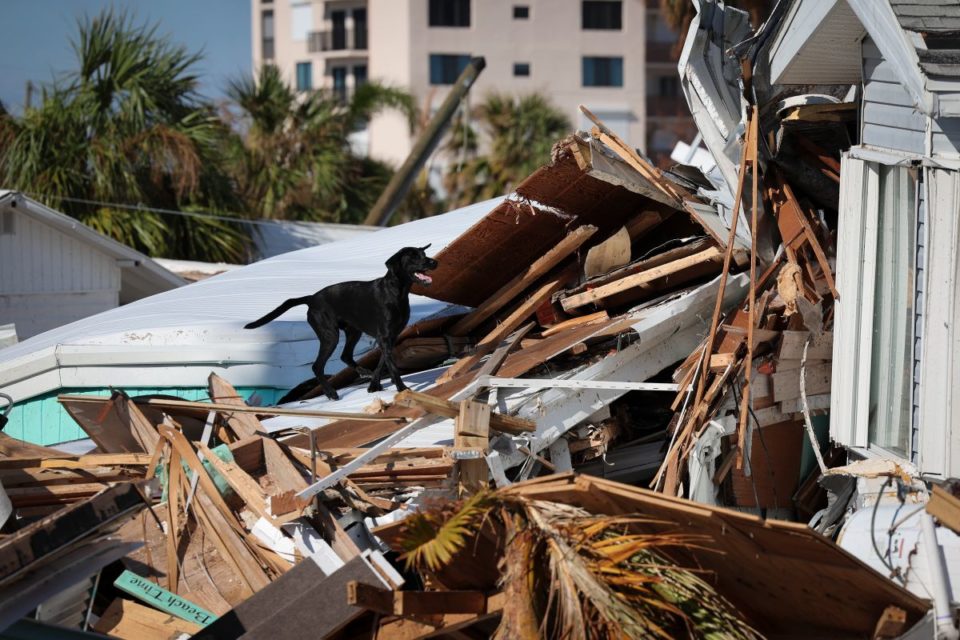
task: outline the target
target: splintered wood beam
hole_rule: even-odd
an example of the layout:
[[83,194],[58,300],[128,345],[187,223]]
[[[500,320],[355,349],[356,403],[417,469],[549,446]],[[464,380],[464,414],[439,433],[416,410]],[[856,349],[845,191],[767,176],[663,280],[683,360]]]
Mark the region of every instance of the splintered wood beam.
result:
[[348,604],[386,615],[404,616],[458,614],[487,614],[488,603],[486,595],[479,591],[391,591],[357,581],[352,581],[347,584],[347,600]]
[[448,333],[453,336],[464,336],[474,329],[566,258],[573,253],[597,231],[597,227],[590,225],[578,227],[569,233],[556,245],[541,257],[532,263],[526,270],[515,277],[454,325]]
[[552,280],[543,285],[478,343],[474,354],[463,358],[454,363],[438,380],[440,384],[447,382],[453,378],[472,369],[483,357],[494,351],[499,344],[519,327],[541,304],[549,299],[551,295],[559,289],[561,284],[560,280]]
[[607,311],[603,310],[597,312],[582,316],[572,318],[551,326],[547,329],[541,332],[541,336],[545,338],[580,325],[609,320],[609,315]]
[[24,457],[4,458],[0,459],[0,470],[37,468],[38,469],[78,469],[117,466],[147,466],[153,454],[145,453],[120,453],[118,454],[92,454],[49,458],[45,457]]
[[[243,406],[221,403],[202,402],[157,398],[143,398],[134,400],[134,404],[143,404],[160,408],[179,408],[200,409],[208,411],[243,413],[270,416],[322,417],[337,420],[353,420],[366,422],[377,421],[406,422],[406,418],[396,418],[379,416],[363,413],[346,413],[322,411],[287,409],[276,407],[261,407]],[[62,394],[57,397],[59,402],[66,402],[96,404],[107,404],[111,399],[102,397],[92,396]]]
[[[460,407],[458,403],[408,389],[396,395],[395,403],[403,406],[419,408],[433,414],[449,418],[457,418],[460,414]],[[503,433],[518,435],[536,431],[536,424],[530,420],[491,412],[490,419],[490,428]]]
[[960,500],[938,486],[934,486],[932,494],[929,501],[926,506],[926,511],[931,515],[938,519],[941,523],[955,532],[960,534]]
[[[225,404],[246,408],[249,406],[231,384],[214,373],[211,373],[208,379],[208,385],[211,402]],[[240,440],[258,433],[267,434],[256,415],[240,412],[242,413],[223,413],[227,423]]]
[[627,290],[647,284],[658,279],[684,270],[693,266],[712,261],[717,261],[725,255],[716,247],[711,247],[703,251],[645,271],[631,275],[590,290],[561,299],[561,305],[565,311],[570,311]]

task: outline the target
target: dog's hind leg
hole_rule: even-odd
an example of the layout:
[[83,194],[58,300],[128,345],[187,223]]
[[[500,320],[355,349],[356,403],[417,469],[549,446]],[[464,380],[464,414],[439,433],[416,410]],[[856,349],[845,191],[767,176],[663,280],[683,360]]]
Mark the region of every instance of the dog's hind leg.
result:
[[361,379],[372,377],[371,371],[357,364],[353,356],[353,352],[359,340],[362,335],[361,331],[349,326],[344,326],[344,332],[346,336],[344,347],[342,352],[341,359],[346,365],[354,369],[357,374]]
[[307,316],[308,322],[315,332],[320,342],[318,354],[312,368],[317,379],[326,396],[332,400],[338,400],[339,396],[329,381],[325,373],[325,365],[336,348],[339,338],[340,331],[334,318],[320,310],[311,308]]
[[381,351],[381,356],[367,390],[371,392],[382,390],[381,380],[383,372],[383,368],[386,367],[398,391],[407,389],[400,376],[398,369],[393,361],[393,351],[394,345],[392,341],[386,340],[377,340]]

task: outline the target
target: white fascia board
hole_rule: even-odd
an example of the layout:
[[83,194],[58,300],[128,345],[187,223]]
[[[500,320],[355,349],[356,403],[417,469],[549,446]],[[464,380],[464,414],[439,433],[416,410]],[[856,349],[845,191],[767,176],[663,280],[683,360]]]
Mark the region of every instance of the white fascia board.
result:
[[[648,379],[668,366],[689,356],[703,340],[707,332],[719,285],[719,277],[682,297],[645,310],[633,327],[641,338],[619,352],[605,358],[581,371],[575,378],[580,380],[635,381]],[[625,390],[586,390],[552,389],[539,395],[535,402],[520,407],[519,415],[535,421],[537,425],[536,433],[516,440],[530,440],[529,448],[536,452],[548,447],[566,432],[625,394]],[[747,274],[739,274],[728,278],[722,309],[728,310],[743,299],[749,285]],[[510,452],[499,451],[505,469],[523,463],[527,456],[517,449],[513,438],[498,438],[498,447],[506,445]]]
[[300,368],[281,368],[263,364],[235,365],[227,367],[207,364],[205,365],[157,366],[150,367],[136,366],[65,367],[58,370],[58,378],[46,380],[48,386],[39,392],[46,392],[60,388],[80,388],[137,387],[158,388],[207,387],[209,374],[214,373],[229,380],[235,387],[249,387],[290,388],[312,376],[308,366]]
[[847,0],[848,4],[857,16],[883,55],[884,59],[891,64],[903,87],[907,90],[915,107],[929,116],[936,116],[938,111],[936,97],[926,89],[925,78],[921,71],[915,46],[901,26],[888,0]]
[[774,85],[779,84],[782,77],[789,69],[807,42],[816,32],[820,26],[840,0],[807,0],[794,2],[779,27],[773,46],[769,47],[770,84]]

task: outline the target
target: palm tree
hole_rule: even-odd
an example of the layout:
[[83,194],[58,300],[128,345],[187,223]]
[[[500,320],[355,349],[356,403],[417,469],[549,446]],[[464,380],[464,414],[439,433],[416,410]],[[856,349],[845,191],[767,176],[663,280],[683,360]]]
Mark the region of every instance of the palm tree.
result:
[[231,82],[228,92],[240,115],[228,116],[237,132],[232,144],[231,161],[232,173],[246,210],[263,218],[311,220],[360,223],[389,179],[391,170],[384,165],[355,152],[351,146],[350,135],[363,128],[372,116],[385,108],[397,109],[412,121],[415,110],[412,97],[406,92],[376,83],[367,83],[357,88],[348,100],[329,90],[319,90],[299,95],[286,83],[276,66],[266,64],[254,78],[246,77]]
[[248,238],[242,229],[215,216],[197,217],[164,216],[146,211],[110,206],[116,204],[175,210],[202,209],[222,210],[235,204],[228,181],[220,168],[218,149],[227,132],[211,106],[203,102],[196,93],[197,77],[191,70],[200,57],[158,35],[155,27],[135,25],[126,15],[105,11],[79,22],[79,38],[73,45],[79,67],[43,89],[39,106],[26,109],[20,118],[0,111],[0,134],[6,141],[0,150],[0,184],[23,191],[75,217],[103,233],[151,255],[234,262],[243,259]]
[[[491,93],[470,114],[480,127],[479,133],[461,117],[456,121],[446,146],[446,150],[451,159],[445,179],[451,205],[457,206],[508,193],[520,182],[549,159],[552,146],[557,140],[572,132],[572,126],[567,117],[540,94],[532,94],[516,97],[501,93]],[[479,151],[485,146],[487,150],[485,154]]]

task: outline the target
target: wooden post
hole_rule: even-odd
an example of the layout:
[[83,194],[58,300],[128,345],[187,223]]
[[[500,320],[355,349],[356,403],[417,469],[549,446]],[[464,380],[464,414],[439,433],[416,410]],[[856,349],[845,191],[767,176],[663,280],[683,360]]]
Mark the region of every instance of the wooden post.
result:
[[[464,399],[460,404],[460,411],[456,421],[454,455],[457,459],[458,494],[462,496],[474,493],[487,486],[488,472],[485,456],[488,451],[491,409],[491,405]],[[459,457],[468,455],[472,457],[467,458]]]

